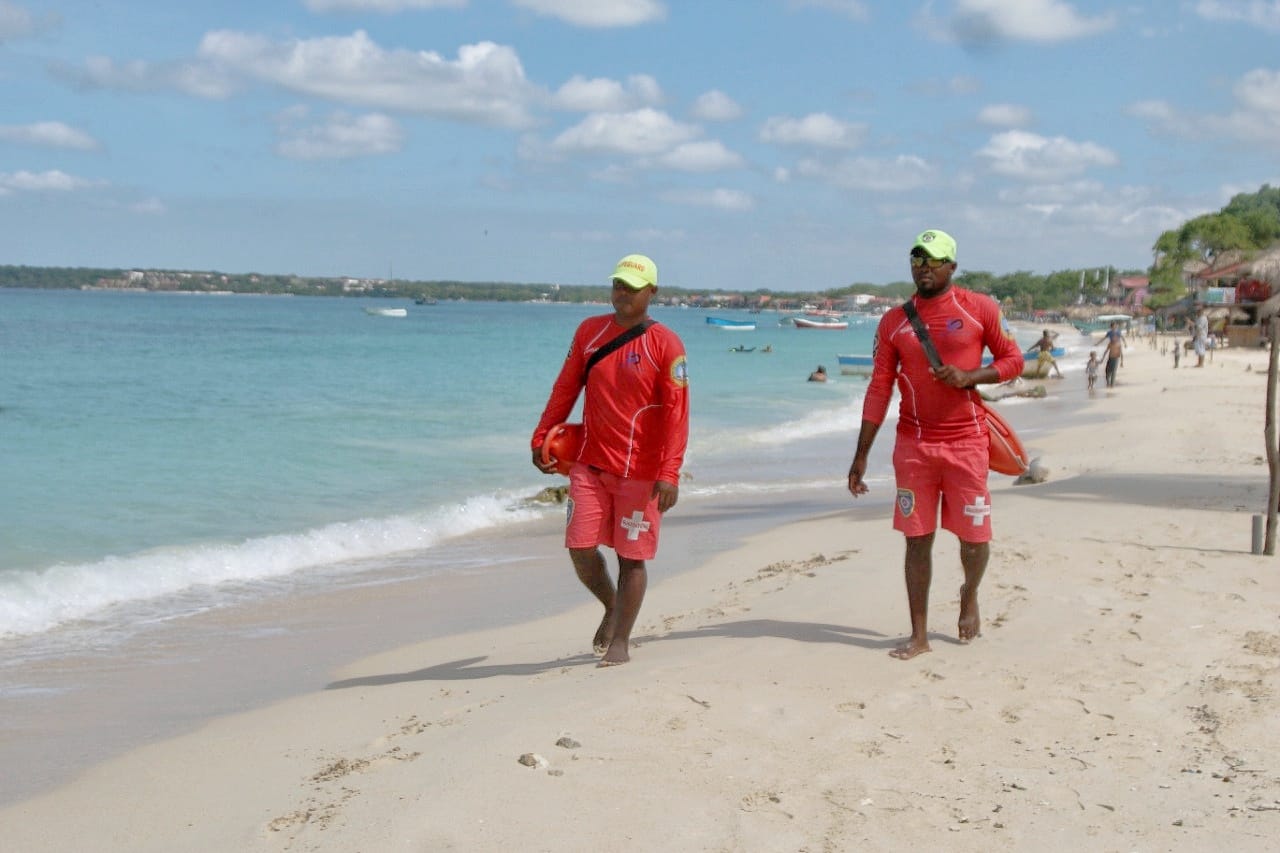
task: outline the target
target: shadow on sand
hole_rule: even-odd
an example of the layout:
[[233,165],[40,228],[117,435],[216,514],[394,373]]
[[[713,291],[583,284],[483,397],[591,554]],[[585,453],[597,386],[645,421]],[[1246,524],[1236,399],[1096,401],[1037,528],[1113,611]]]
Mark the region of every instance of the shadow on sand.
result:
[[[717,624],[694,630],[637,638],[637,644],[716,637],[745,639],[770,637],[812,643],[835,643],[871,649],[888,649],[900,644],[901,639],[889,639],[876,632],[845,626],[816,623],[757,619]],[[530,676],[568,667],[595,665],[597,658],[591,654],[581,654],[548,661],[482,666],[487,656],[465,658],[407,672],[365,676],[335,681],[326,686],[327,690],[386,685],[419,681],[473,680],[501,676]]]

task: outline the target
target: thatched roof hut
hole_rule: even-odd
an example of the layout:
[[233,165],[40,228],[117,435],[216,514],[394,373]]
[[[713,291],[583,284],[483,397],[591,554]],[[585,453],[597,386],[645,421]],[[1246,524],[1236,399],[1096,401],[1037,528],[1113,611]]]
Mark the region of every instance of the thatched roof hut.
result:
[[1251,263],[1251,272],[1254,277],[1270,283],[1274,289],[1280,289],[1280,245],[1276,245],[1256,256]]

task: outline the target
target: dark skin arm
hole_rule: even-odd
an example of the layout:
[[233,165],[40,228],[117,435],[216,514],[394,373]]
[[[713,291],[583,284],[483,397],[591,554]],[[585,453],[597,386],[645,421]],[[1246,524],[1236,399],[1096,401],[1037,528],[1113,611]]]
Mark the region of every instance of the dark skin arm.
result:
[[951,365],[944,365],[938,368],[931,368],[931,372],[934,378],[952,387],[963,389],[973,387],[979,384],[991,384],[1000,382],[999,373],[995,367],[990,365],[967,371]]
[[867,458],[878,431],[880,425],[863,419],[861,426],[855,454],[848,473],[848,489],[854,497],[867,493],[869,490],[863,479],[867,468]]
[[[658,508],[660,512],[664,513],[676,505],[679,495],[679,489],[678,484],[659,480],[654,482],[653,495],[658,499]],[[533,449],[532,454],[532,463],[540,471],[547,474],[555,473],[556,460],[553,458],[544,463],[542,459],[541,449]]]

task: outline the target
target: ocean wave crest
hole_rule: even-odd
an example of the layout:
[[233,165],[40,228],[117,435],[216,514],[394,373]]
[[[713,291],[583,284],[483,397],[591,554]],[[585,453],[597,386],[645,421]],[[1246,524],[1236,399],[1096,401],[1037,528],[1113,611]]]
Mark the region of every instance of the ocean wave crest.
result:
[[0,637],[15,637],[40,633],[79,620],[90,620],[109,608],[186,593],[196,589],[280,578],[305,569],[372,559],[403,552],[427,549],[440,542],[481,530],[540,518],[544,511],[523,505],[512,495],[486,495],[418,514],[336,523],[297,533],[263,536],[236,543],[211,543],[167,548],[80,564],[60,564],[40,570],[0,573]]

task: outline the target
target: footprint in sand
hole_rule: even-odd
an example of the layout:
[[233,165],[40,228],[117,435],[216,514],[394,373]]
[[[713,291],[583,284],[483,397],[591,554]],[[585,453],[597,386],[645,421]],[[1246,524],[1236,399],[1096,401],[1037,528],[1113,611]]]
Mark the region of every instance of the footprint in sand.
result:
[[1276,634],[1258,631],[1250,631],[1245,634],[1243,641],[1243,647],[1253,654],[1270,657],[1280,657],[1280,634]]

